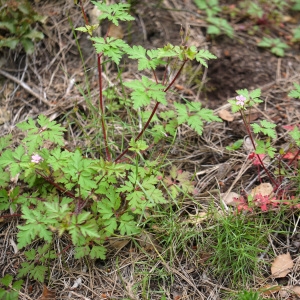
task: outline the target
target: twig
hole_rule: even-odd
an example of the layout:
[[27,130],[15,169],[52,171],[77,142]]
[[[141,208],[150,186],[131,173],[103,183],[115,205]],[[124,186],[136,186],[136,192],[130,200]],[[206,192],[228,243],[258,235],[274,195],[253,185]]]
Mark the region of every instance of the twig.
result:
[[41,101],[45,104],[50,107],[54,107],[54,105],[49,103],[47,100],[35,92],[25,83],[21,81],[17,78],[2,70],[0,70],[0,74],[4,76],[13,81],[19,85],[29,93]]

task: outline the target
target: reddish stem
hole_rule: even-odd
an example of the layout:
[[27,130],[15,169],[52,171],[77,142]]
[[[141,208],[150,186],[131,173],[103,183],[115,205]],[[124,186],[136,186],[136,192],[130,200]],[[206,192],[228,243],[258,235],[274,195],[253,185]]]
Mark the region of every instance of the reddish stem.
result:
[[[142,135],[145,131],[149,125],[152,119],[155,114],[160,102],[156,102],[155,106],[153,109],[151,114],[143,128],[135,139],[136,142]],[[165,88],[164,92],[167,92],[171,87],[179,76],[187,60],[185,60],[175,76],[169,85]],[[128,151],[129,150],[129,146],[115,159],[115,163],[116,162],[122,158]]]
[[48,182],[52,185],[58,190],[64,194],[70,197],[70,198],[77,199],[79,198],[77,197],[72,193],[66,190],[60,186],[48,177],[42,174],[40,171],[36,170],[35,171],[35,172]]
[[106,157],[108,161],[111,161],[111,157],[108,144],[106,129],[105,116],[105,109],[103,96],[102,85],[102,71],[101,58],[102,54],[98,54],[97,57],[98,71],[99,91],[99,107],[101,114],[101,122],[103,134],[103,136],[105,144]]
[[152,69],[152,70],[156,83],[158,83],[158,78],[157,77],[154,69]]
[[[98,53],[100,54],[97,54],[98,76],[99,86],[99,109],[101,113],[101,123],[105,145],[106,157],[108,161],[111,161],[111,157],[108,145],[105,120],[104,113],[105,113],[104,106],[105,108],[104,103],[102,89],[102,70],[101,59],[102,53]],[[89,22],[83,6],[83,4],[81,0],[79,0],[84,20],[86,25],[89,25]],[[108,33],[109,32],[107,32],[106,37]]]
[[168,62],[165,68],[165,69],[162,82],[163,86],[165,84],[167,76],[169,65],[170,62]]
[[81,9],[86,26],[87,25],[89,25],[88,19],[84,9],[82,0],[79,0]]
[[[278,185],[269,172],[266,168],[262,160],[259,155],[255,153],[259,161],[269,178],[275,186],[275,190],[277,190],[279,186]],[[256,150],[256,146],[254,141],[253,138],[252,134],[247,123],[246,123],[244,115],[241,110],[240,111],[242,118],[244,124],[251,141],[252,145],[254,149],[255,150]]]
[[300,154],[300,150],[299,148],[296,154],[292,160],[288,163],[289,166],[297,159]]
[[21,217],[22,215],[23,214],[14,213],[16,214],[12,214],[0,215],[0,218],[8,218]]

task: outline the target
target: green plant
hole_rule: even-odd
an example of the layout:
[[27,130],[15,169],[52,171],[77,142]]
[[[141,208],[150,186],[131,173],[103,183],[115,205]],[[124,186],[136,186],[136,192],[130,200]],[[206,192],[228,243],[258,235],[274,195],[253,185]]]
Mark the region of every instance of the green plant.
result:
[[300,26],[296,27],[293,31],[293,36],[292,41],[295,42],[296,42],[300,40]]
[[20,1],[12,0],[0,0],[0,4],[1,8],[0,13],[0,47],[8,47],[11,49],[15,49],[18,44],[21,43],[27,53],[32,53],[34,49],[34,41],[37,41],[43,39],[43,33],[33,28],[33,25],[37,22],[41,22],[45,19],[36,13],[33,9],[31,4],[26,0],[18,0]]
[[213,35],[219,35],[222,33],[224,33],[231,38],[235,37],[234,36],[234,30],[227,20],[222,18],[216,17],[210,17],[206,19],[209,25],[207,29],[207,33]]
[[218,15],[221,11],[221,8],[218,0],[208,1],[210,0],[194,0],[195,4],[197,5],[199,9],[204,10],[207,15],[206,22],[207,20],[208,25],[207,29],[207,33],[211,35],[220,35],[224,33],[230,37],[231,38],[233,38],[234,34],[234,30],[233,28],[225,18],[218,17]]
[[2,278],[0,280],[0,298],[4,300],[16,300],[18,299],[19,291],[20,290],[23,283],[23,281],[22,280],[14,281],[13,283],[13,276],[8,274],[7,274]]
[[208,17],[212,17],[218,14],[221,10],[220,5],[218,0],[214,0],[210,1],[206,0],[194,0],[195,3],[200,10],[205,10],[206,13]]
[[293,10],[298,10],[296,11],[300,10],[300,1],[298,0],[294,0],[292,1],[294,4],[292,7]]
[[48,269],[49,261],[57,258],[57,254],[52,250],[50,250],[51,244],[47,243],[44,244],[44,245],[37,248],[37,250],[33,249],[29,250],[30,251],[25,251],[25,256],[27,260],[26,262],[21,263],[22,268],[20,269],[18,273],[18,277],[21,277],[29,275],[30,278],[37,280],[43,283],[45,280],[45,275]]
[[265,245],[269,229],[267,224],[264,224],[263,218],[255,217],[252,218],[242,214],[232,215],[226,215],[219,212],[215,212],[212,219],[216,220],[214,225],[210,226],[208,231],[205,231],[207,237],[203,245],[212,245],[208,247],[204,246],[205,250],[213,253],[208,262],[210,268],[214,275],[226,282],[230,282],[231,286],[237,287],[246,285],[250,283],[254,274],[258,274],[259,270],[259,254],[263,252]]
[[236,297],[237,300],[260,300],[264,298],[260,297],[259,293],[254,291],[245,291],[243,292],[238,294]]
[[273,24],[279,25],[282,19],[282,12],[290,5],[284,1],[272,0],[267,3],[264,1],[259,1],[255,2],[246,0],[240,3],[241,8],[246,11],[244,12],[256,23],[254,24],[263,27],[272,27]]
[[[248,159],[252,160],[253,165],[257,167],[258,175],[260,179],[260,168],[263,168],[277,194],[276,198],[272,196],[258,194],[253,197],[248,195],[248,199],[242,196],[237,200],[239,210],[245,210],[252,211],[254,207],[258,206],[261,210],[265,212],[278,207],[287,205],[291,208],[299,208],[299,194],[289,194],[290,200],[285,199],[287,190],[281,186],[285,178],[296,178],[298,171],[297,161],[300,151],[300,132],[298,126],[285,126],[292,141],[288,150],[279,149],[279,151],[272,145],[277,138],[276,125],[268,121],[263,120],[258,123],[250,124],[245,114],[245,111],[262,102],[260,98],[261,92],[259,89],[250,92],[246,89],[236,91],[239,95],[233,100],[227,100],[232,106],[232,112],[240,112],[243,122],[249,137],[254,151],[248,155]],[[267,155],[272,159],[276,158],[277,167],[273,175],[269,171],[264,160]],[[296,90],[292,90],[289,94],[290,97],[299,98],[299,84],[294,84]],[[289,160],[286,168],[284,160]],[[265,138],[260,138],[265,135]]]
[[286,43],[282,42],[279,38],[271,39],[273,38],[268,38],[264,37],[257,45],[260,47],[269,48],[272,53],[277,55],[278,56],[282,57],[285,55],[284,50],[289,48],[289,47]]
[[[175,139],[177,126],[185,123],[201,135],[205,121],[222,121],[214,115],[211,110],[202,107],[199,102],[182,101],[175,104],[167,110],[158,112],[158,107],[167,105],[166,95],[179,76],[186,62],[195,60],[207,68],[207,60],[217,58],[206,50],[198,50],[193,46],[188,47],[183,40],[182,45],[176,46],[169,44],[162,48],[147,50],[141,46],[129,46],[125,41],[107,36],[101,37],[93,37],[97,24],[89,25],[81,2],[79,1],[87,25],[76,29],[90,35],[97,53],[97,60],[99,76],[99,98],[98,107],[92,107],[94,115],[99,116],[103,142],[92,157],[78,148],[73,151],[65,148],[64,135],[66,129],[60,124],[41,115],[36,120],[30,119],[17,125],[24,135],[17,146],[13,144],[12,135],[0,138],[0,189],[0,210],[11,209],[25,221],[18,226],[17,242],[20,250],[38,240],[43,245],[36,250],[25,251],[26,260],[19,271],[19,277],[28,274],[32,278],[44,282],[49,261],[56,258],[50,246],[55,238],[66,236],[70,239],[75,249],[75,259],[85,257],[105,259],[106,249],[104,242],[112,236],[132,236],[140,233],[147,219],[151,217],[152,210],[171,201],[168,195],[181,193],[173,186],[177,184],[183,193],[192,193],[193,189],[185,173],[177,173],[174,185],[169,189],[161,180],[163,176],[160,171],[160,156],[151,161],[144,158],[143,153],[149,148],[148,141],[153,135],[155,144],[168,135]],[[112,141],[114,126],[108,126],[108,120],[115,120],[107,117],[105,110],[104,95],[102,80],[102,72],[107,62],[119,65],[124,55],[138,62],[138,69],[152,72],[154,80],[142,75],[140,80],[125,81],[122,87],[132,90],[130,97],[121,101],[130,101],[131,115],[139,116],[140,111],[144,112],[144,123],[140,131],[132,136],[125,146]],[[129,5],[120,3],[111,5],[97,2],[92,2],[102,13],[100,19],[106,18],[117,25],[119,21],[134,20],[127,12]],[[163,66],[167,69],[160,82],[155,71],[158,66]],[[9,180],[14,177],[20,184],[11,190]],[[167,70],[174,65],[175,76],[170,79]],[[154,100],[154,108],[147,112],[150,102]],[[124,126],[132,126],[123,121]]]

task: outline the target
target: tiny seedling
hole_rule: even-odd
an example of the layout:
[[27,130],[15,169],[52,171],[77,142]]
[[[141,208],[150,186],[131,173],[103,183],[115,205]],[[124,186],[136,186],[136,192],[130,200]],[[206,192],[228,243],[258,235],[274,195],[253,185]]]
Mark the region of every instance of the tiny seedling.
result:
[[279,38],[273,38],[275,39],[264,37],[257,45],[260,47],[266,48],[270,48],[271,53],[272,53],[278,56],[283,57],[285,54],[284,50],[289,48],[289,47],[286,43],[282,42]]

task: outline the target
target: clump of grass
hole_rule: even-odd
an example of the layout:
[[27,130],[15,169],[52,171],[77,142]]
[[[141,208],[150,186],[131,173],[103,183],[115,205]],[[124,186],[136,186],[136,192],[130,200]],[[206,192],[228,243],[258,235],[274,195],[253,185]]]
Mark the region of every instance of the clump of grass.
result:
[[258,257],[265,251],[268,240],[268,235],[270,230],[262,217],[258,216],[250,217],[243,214],[233,214],[227,215],[214,213],[215,224],[207,229],[207,237],[205,245],[211,254],[208,264],[213,275],[233,287],[241,286],[246,286],[249,282],[253,281],[253,276],[259,274],[259,264],[263,262]]

